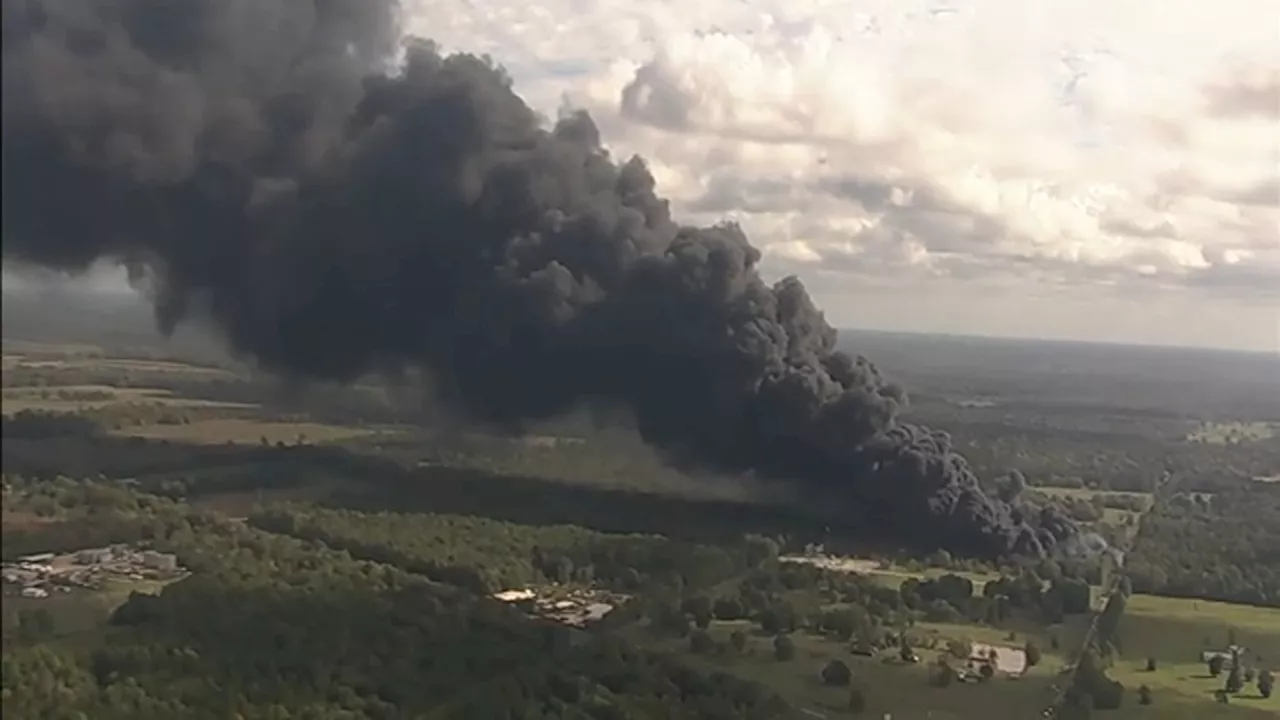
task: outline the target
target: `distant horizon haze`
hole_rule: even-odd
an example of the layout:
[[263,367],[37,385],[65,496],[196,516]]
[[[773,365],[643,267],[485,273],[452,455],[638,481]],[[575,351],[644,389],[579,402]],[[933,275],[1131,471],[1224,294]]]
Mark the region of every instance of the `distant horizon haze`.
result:
[[[820,289],[814,289],[814,295],[830,321],[842,333],[875,333],[997,341],[1026,341],[1220,351],[1280,356],[1280,308],[1268,326],[1264,318],[1256,336],[1240,335],[1233,341],[1168,322],[1177,309],[1159,307],[1131,308],[1134,331],[1129,335],[1049,322],[1040,335],[1028,324],[1009,324],[1003,327],[974,322],[947,322],[960,314],[972,316],[974,307],[950,307],[948,314],[920,317],[910,314],[878,314],[843,308],[840,303],[827,303]],[[50,270],[6,267],[3,271],[3,292],[46,292],[76,295],[99,295],[146,303],[145,294],[130,284],[125,268],[107,263],[100,263],[81,276],[69,276]],[[995,301],[989,298],[974,303],[983,307]],[[1143,323],[1144,314],[1150,319]]]

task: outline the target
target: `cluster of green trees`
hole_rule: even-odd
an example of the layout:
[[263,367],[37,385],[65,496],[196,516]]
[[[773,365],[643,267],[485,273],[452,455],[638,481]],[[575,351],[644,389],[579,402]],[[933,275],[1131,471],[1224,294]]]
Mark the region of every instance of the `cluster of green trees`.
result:
[[263,530],[320,542],[362,558],[375,560],[482,593],[549,582],[602,583],[619,590],[634,591],[651,584],[694,589],[711,585],[746,571],[748,563],[761,561],[750,542],[734,548],[687,543],[658,536],[606,534],[571,525],[531,526],[471,516],[388,512],[364,513],[351,510],[328,509],[276,508],[253,514],[248,523]]
[[1240,602],[1280,608],[1280,484],[1253,483],[1249,486],[1222,491],[1212,495],[1180,494],[1163,502],[1144,518],[1143,527],[1127,557],[1126,570],[1136,592]]
[[766,562],[751,569],[737,585],[718,587],[715,592],[686,592],[681,599],[659,596],[647,597],[639,612],[650,620],[651,626],[658,633],[683,637],[709,626],[712,620],[750,620],[764,634],[778,636],[804,631],[869,649],[901,646],[905,639],[902,629],[920,621],[998,624],[1018,614],[1048,622],[1060,622],[1065,614],[1086,613],[1090,610],[1090,588],[1086,582],[1059,576],[1047,583],[1031,569],[986,583],[982,594],[975,594],[973,582],[954,573],[930,580],[909,579],[895,590],[864,576],[840,572],[799,563]]
[[922,422],[947,430],[978,475],[993,482],[1016,467],[1031,485],[1147,493],[1166,470],[1176,474],[1185,489],[1206,492],[1238,486],[1242,482],[1273,472],[1280,457],[1275,442],[1254,442],[1234,444],[1195,443],[1186,441],[1190,427],[1184,416],[1163,412],[1141,414],[1124,407],[1092,408],[1095,412],[1071,412],[1072,408],[1024,406],[1005,402],[993,408],[959,410],[947,403],[933,403],[913,410]]
[[638,717],[768,719],[788,711],[784,703],[764,688],[723,675],[699,673],[671,659],[646,654],[613,638],[568,634],[567,630],[533,621],[504,605],[385,564],[358,559],[319,542],[278,535],[159,499],[141,498],[136,507],[148,513],[152,546],[175,553],[194,574],[153,596],[135,594],[113,614],[109,632],[65,645],[6,639],[3,660],[3,712],[7,717],[137,719],[232,717],[278,720],[288,718],[619,718]]
[[25,409],[11,415],[0,416],[0,434],[6,439],[45,439],[69,436],[74,437],[91,437],[99,433],[99,427],[93,420],[76,414],[47,412],[43,411]]

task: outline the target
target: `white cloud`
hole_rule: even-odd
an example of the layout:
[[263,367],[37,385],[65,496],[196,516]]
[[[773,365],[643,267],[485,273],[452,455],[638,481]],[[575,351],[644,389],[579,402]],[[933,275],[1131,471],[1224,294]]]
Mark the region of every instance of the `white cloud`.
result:
[[[765,1],[575,0],[523,4],[462,0],[406,0],[412,10],[408,29],[452,49],[488,53],[508,67],[528,102],[549,115],[565,100],[590,110],[616,154],[644,154],[677,212],[693,221],[737,218],[766,252],[766,269],[841,277],[845,283],[938,281],[938,293],[997,284],[1048,284],[1086,295],[1103,286],[1120,289],[1113,302],[1177,301],[1205,312],[1186,321],[1213,324],[1215,313],[1255,312],[1257,335],[1220,341],[1274,348],[1280,291],[1280,69],[1280,7],[1270,0],[967,0],[952,7],[912,0]],[[838,303],[830,282],[813,282],[820,299]]]

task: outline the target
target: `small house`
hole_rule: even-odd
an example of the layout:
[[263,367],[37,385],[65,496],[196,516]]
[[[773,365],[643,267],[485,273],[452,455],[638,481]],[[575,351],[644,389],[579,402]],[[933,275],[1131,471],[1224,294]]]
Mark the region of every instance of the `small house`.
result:
[[533,590],[525,589],[514,589],[497,592],[493,595],[494,599],[503,602],[517,602],[531,600],[535,599],[536,595]]
[[176,556],[172,554],[153,551],[148,551],[143,553],[142,560],[144,566],[151,569],[162,571],[171,572],[177,570],[177,563]]
[[1245,655],[1247,649],[1242,646],[1234,645],[1222,650],[1206,650],[1201,652],[1201,662],[1208,663],[1215,657],[1221,657],[1223,664],[1223,669],[1228,670],[1232,669],[1234,657],[1238,655],[1242,657]]
[[46,563],[55,557],[55,553],[41,553],[24,556],[17,559],[20,564],[21,563],[37,564]]
[[79,551],[76,555],[76,560],[79,564],[86,565],[95,565],[110,562],[113,558],[113,551],[109,548],[93,548]]

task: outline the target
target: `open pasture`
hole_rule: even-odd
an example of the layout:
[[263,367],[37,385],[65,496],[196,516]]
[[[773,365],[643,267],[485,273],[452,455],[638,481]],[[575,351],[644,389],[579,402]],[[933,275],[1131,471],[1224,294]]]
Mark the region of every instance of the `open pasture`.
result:
[[3,391],[2,412],[6,415],[12,415],[25,410],[60,413],[75,413],[126,405],[146,405],[173,408],[204,408],[253,409],[254,405],[248,404],[179,397],[168,390],[157,388],[121,388],[108,385],[71,385],[51,387],[6,387]]
[[929,664],[935,661],[939,651],[921,650],[921,664],[853,655],[845,644],[803,633],[789,635],[797,647],[794,659],[780,662],[773,655],[773,639],[754,632],[748,622],[713,622],[707,632],[720,644],[728,644],[734,630],[748,635],[748,647],[741,656],[729,648],[722,654],[703,656],[689,654],[687,639],[641,640],[652,646],[683,654],[690,661],[710,671],[722,671],[769,686],[810,717],[846,717],[851,688],[826,686],[821,679],[821,671],[831,660],[843,660],[853,671],[853,686],[861,689],[867,702],[864,717],[878,718],[890,713],[895,720],[964,720],[968,718],[1037,718],[1046,704],[1054,677],[1051,664],[1043,664],[1018,680],[1002,676],[983,684],[954,683],[948,688],[936,688],[929,683]]
[[233,418],[216,419],[200,420],[183,425],[168,425],[160,424],[132,427],[117,431],[121,435],[196,444],[322,444],[378,434],[377,429],[347,427],[308,422],[280,422]]
[[1254,421],[1255,422],[1228,422],[1204,423],[1199,427],[1187,434],[1187,441],[1195,443],[1220,444],[1236,444],[1269,440],[1276,437],[1276,427],[1270,423]]

